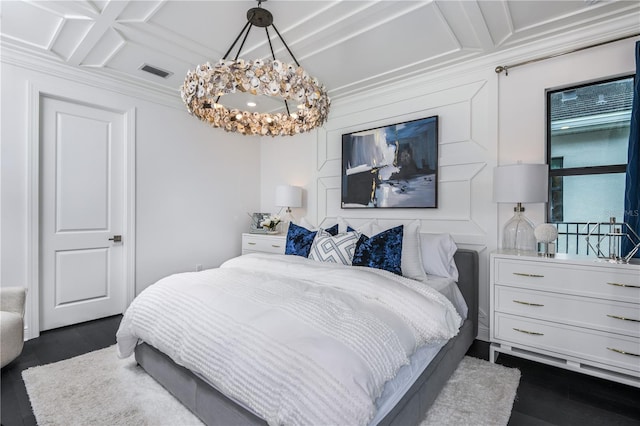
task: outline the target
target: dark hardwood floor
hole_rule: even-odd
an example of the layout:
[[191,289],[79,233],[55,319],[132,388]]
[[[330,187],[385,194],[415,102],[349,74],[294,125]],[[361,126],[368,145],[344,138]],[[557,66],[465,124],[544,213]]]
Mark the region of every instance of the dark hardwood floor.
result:
[[[577,425],[581,426],[598,425],[640,425],[640,389],[501,354],[498,359],[499,364],[520,369],[522,376],[509,425]],[[56,362],[115,344],[115,334],[122,316],[107,318],[45,332],[38,338],[27,341],[20,357],[1,370],[1,421],[3,426],[36,425],[21,374],[23,370],[33,366]],[[467,354],[487,360],[489,347],[487,342],[476,341]]]

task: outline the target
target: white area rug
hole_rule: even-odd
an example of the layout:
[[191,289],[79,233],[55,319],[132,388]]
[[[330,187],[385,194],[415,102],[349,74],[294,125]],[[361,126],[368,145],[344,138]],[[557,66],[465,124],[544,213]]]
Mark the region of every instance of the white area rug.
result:
[[[142,370],[137,366],[133,357],[123,360],[117,359],[115,346],[104,349],[52,364],[30,368],[22,373],[38,425],[92,426],[139,425],[203,425],[194,415]],[[435,425],[507,425],[520,377],[520,371],[466,356],[447,384],[420,426]]]

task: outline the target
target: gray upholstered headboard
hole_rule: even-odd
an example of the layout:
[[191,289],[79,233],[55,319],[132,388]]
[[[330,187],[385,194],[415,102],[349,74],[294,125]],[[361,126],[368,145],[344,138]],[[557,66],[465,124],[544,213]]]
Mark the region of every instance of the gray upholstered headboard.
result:
[[459,275],[458,285],[463,295],[468,306],[468,319],[472,319],[474,326],[474,333],[477,337],[478,327],[478,297],[479,277],[478,252],[471,250],[459,248],[454,256]]

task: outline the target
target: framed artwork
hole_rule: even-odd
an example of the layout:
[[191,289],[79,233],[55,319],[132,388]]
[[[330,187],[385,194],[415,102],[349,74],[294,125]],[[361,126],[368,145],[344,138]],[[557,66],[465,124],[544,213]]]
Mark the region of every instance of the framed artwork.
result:
[[256,212],[251,214],[252,221],[250,227],[250,233],[259,233],[257,234],[267,233],[267,229],[262,227],[261,222],[266,219],[272,214],[268,213],[262,213]]
[[342,159],[341,204],[342,208],[437,208],[438,156],[438,116],[429,117],[342,135]]

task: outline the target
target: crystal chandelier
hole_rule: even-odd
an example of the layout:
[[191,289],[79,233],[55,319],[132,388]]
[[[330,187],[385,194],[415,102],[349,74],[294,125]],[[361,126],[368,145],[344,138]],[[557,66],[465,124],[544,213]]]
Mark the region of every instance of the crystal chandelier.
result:
[[[247,22],[223,58],[213,65],[208,62],[189,71],[181,88],[181,96],[189,112],[210,125],[246,135],[263,135],[276,136],[293,135],[311,130],[323,124],[327,119],[330,103],[325,87],[302,68],[273,23],[273,15],[261,7],[261,3],[267,0],[258,0],[258,7],[251,8],[247,13]],[[287,112],[265,113],[245,111],[235,108],[229,109],[219,102],[221,97],[238,91],[254,95],[263,95],[282,98]],[[250,31],[253,26],[265,28],[272,59],[264,59],[246,60],[238,58]],[[269,32],[269,25],[273,28],[296,64],[291,64],[276,60]],[[234,59],[227,58],[242,36],[242,41]],[[295,110],[290,110],[290,102],[295,104]]]

